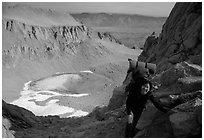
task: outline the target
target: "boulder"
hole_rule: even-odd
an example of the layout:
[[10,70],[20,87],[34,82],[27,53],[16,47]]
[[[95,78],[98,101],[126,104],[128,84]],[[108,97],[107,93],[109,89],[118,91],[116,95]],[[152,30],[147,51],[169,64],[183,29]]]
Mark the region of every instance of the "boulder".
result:
[[196,122],[195,118],[192,113],[178,112],[179,113],[172,114],[170,117],[170,121],[172,125],[174,136],[177,137],[181,138],[182,137],[192,137],[198,134],[199,134],[200,130],[198,129],[199,127],[197,123]]
[[199,77],[191,77],[179,78],[177,84],[178,84],[177,86],[180,90],[182,93],[190,92],[199,91],[197,90],[202,90],[202,78],[201,76]]
[[171,85],[177,81],[178,79],[183,77],[186,76],[184,67],[182,65],[178,64],[176,66],[171,68],[163,73],[161,76],[161,82],[162,86],[167,86]]
[[197,106],[195,106],[195,100],[191,101],[190,101],[177,107],[174,111],[176,110],[176,113],[173,114],[169,116],[169,120],[170,120],[173,131],[175,137],[201,137],[202,135],[202,124],[201,120],[202,116],[202,107],[201,105]]
[[2,137],[5,138],[14,138],[14,134],[15,132],[11,130],[10,131],[11,124],[9,120],[3,117],[2,118]]
[[[189,100],[186,102],[182,103],[174,108],[175,109],[172,109],[173,114],[169,116],[169,120],[170,120],[173,131],[175,137],[201,137],[202,135],[202,105],[201,101],[202,103],[201,97],[202,99],[202,94],[198,94],[197,96],[195,92],[195,98],[188,99],[184,97],[183,100]],[[191,97],[193,97],[192,95]]]
[[[161,78],[161,82],[162,86],[166,86],[166,87],[171,85],[175,83],[180,79],[180,82],[184,84],[184,85],[189,84],[196,83],[200,84],[202,81],[202,77],[201,79],[202,73],[202,67],[198,66],[200,65],[190,64],[186,62],[181,62],[183,63],[179,63],[174,66],[166,71],[162,73]],[[191,77],[189,78],[184,78],[186,77]]]

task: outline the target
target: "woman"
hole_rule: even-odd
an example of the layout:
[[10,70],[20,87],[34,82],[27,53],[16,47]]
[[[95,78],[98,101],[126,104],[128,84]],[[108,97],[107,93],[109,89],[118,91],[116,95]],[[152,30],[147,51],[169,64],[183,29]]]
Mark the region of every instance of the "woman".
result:
[[155,98],[151,93],[152,89],[152,85],[150,81],[148,80],[149,74],[149,72],[147,68],[147,64],[146,63],[145,67],[138,67],[138,61],[136,67],[132,72],[132,79],[130,83],[126,88],[126,92],[129,92],[128,97],[127,95],[126,108],[128,117],[128,121],[126,126],[125,137],[134,137],[134,136],[136,133],[136,126],[139,119],[146,105],[148,99],[150,99],[155,106],[156,107],[162,111],[165,112],[167,112],[167,110],[163,108],[159,100],[160,99]]

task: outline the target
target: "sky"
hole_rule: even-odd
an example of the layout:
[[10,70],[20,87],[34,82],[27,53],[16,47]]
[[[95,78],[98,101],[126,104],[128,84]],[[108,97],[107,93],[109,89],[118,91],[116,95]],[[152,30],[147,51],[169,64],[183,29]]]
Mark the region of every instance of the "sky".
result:
[[57,11],[61,11],[71,13],[80,13],[84,12],[95,13],[99,13],[103,12],[108,13],[118,13],[133,14],[148,15],[146,16],[167,17],[170,13],[170,12],[175,4],[175,2],[23,2],[20,4],[25,4],[29,5],[33,7],[43,8],[56,10]]

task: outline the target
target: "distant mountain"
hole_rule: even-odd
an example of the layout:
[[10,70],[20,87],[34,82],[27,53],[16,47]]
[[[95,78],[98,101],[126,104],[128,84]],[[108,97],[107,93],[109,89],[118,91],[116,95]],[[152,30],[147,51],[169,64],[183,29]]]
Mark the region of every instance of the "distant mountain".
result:
[[147,26],[154,26],[158,27],[158,24],[163,24],[163,23],[166,19],[166,17],[154,17],[138,15],[119,14],[101,13],[82,13],[80,14],[71,14],[75,19],[85,24],[86,25],[93,27],[125,27],[146,27],[151,28]]
[[76,20],[95,30],[96,31],[102,32],[106,32],[112,35],[123,44],[127,47],[132,48],[143,48],[144,42],[145,42],[145,38],[153,32],[156,32],[156,34],[160,34],[162,26],[166,19],[166,17],[153,17],[138,15],[119,14],[101,13],[82,13],[80,14],[71,14]]

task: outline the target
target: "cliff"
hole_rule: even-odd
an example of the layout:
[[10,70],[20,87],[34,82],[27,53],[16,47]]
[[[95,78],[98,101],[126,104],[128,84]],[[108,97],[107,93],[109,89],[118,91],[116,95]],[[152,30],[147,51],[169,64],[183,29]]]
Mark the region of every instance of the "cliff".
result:
[[176,3],[168,18],[163,26],[162,31],[158,38],[154,36],[148,37],[145,43],[144,50],[140,56],[139,55],[139,60],[142,61],[156,63],[158,66],[158,72],[165,70],[169,68],[173,65],[180,62],[184,61],[188,61],[192,63],[202,65],[202,9],[202,3]]
[[[74,43],[79,43],[83,41],[87,38],[88,30],[84,25],[76,26],[61,26],[45,27],[30,25],[25,24],[15,20],[3,18],[2,24],[3,28],[3,32],[5,32],[3,35],[3,54],[2,52],[3,58],[3,65],[6,65],[7,58],[12,60],[12,62],[17,59],[16,58],[18,54],[26,56],[28,58],[43,57],[47,56],[44,54],[46,54],[51,57],[57,56],[55,55],[58,54],[63,54],[67,49],[69,53],[71,49],[72,54],[75,50],[74,45]],[[13,38],[7,38],[9,34],[13,33]],[[11,41],[7,41],[7,40],[11,39]]]

